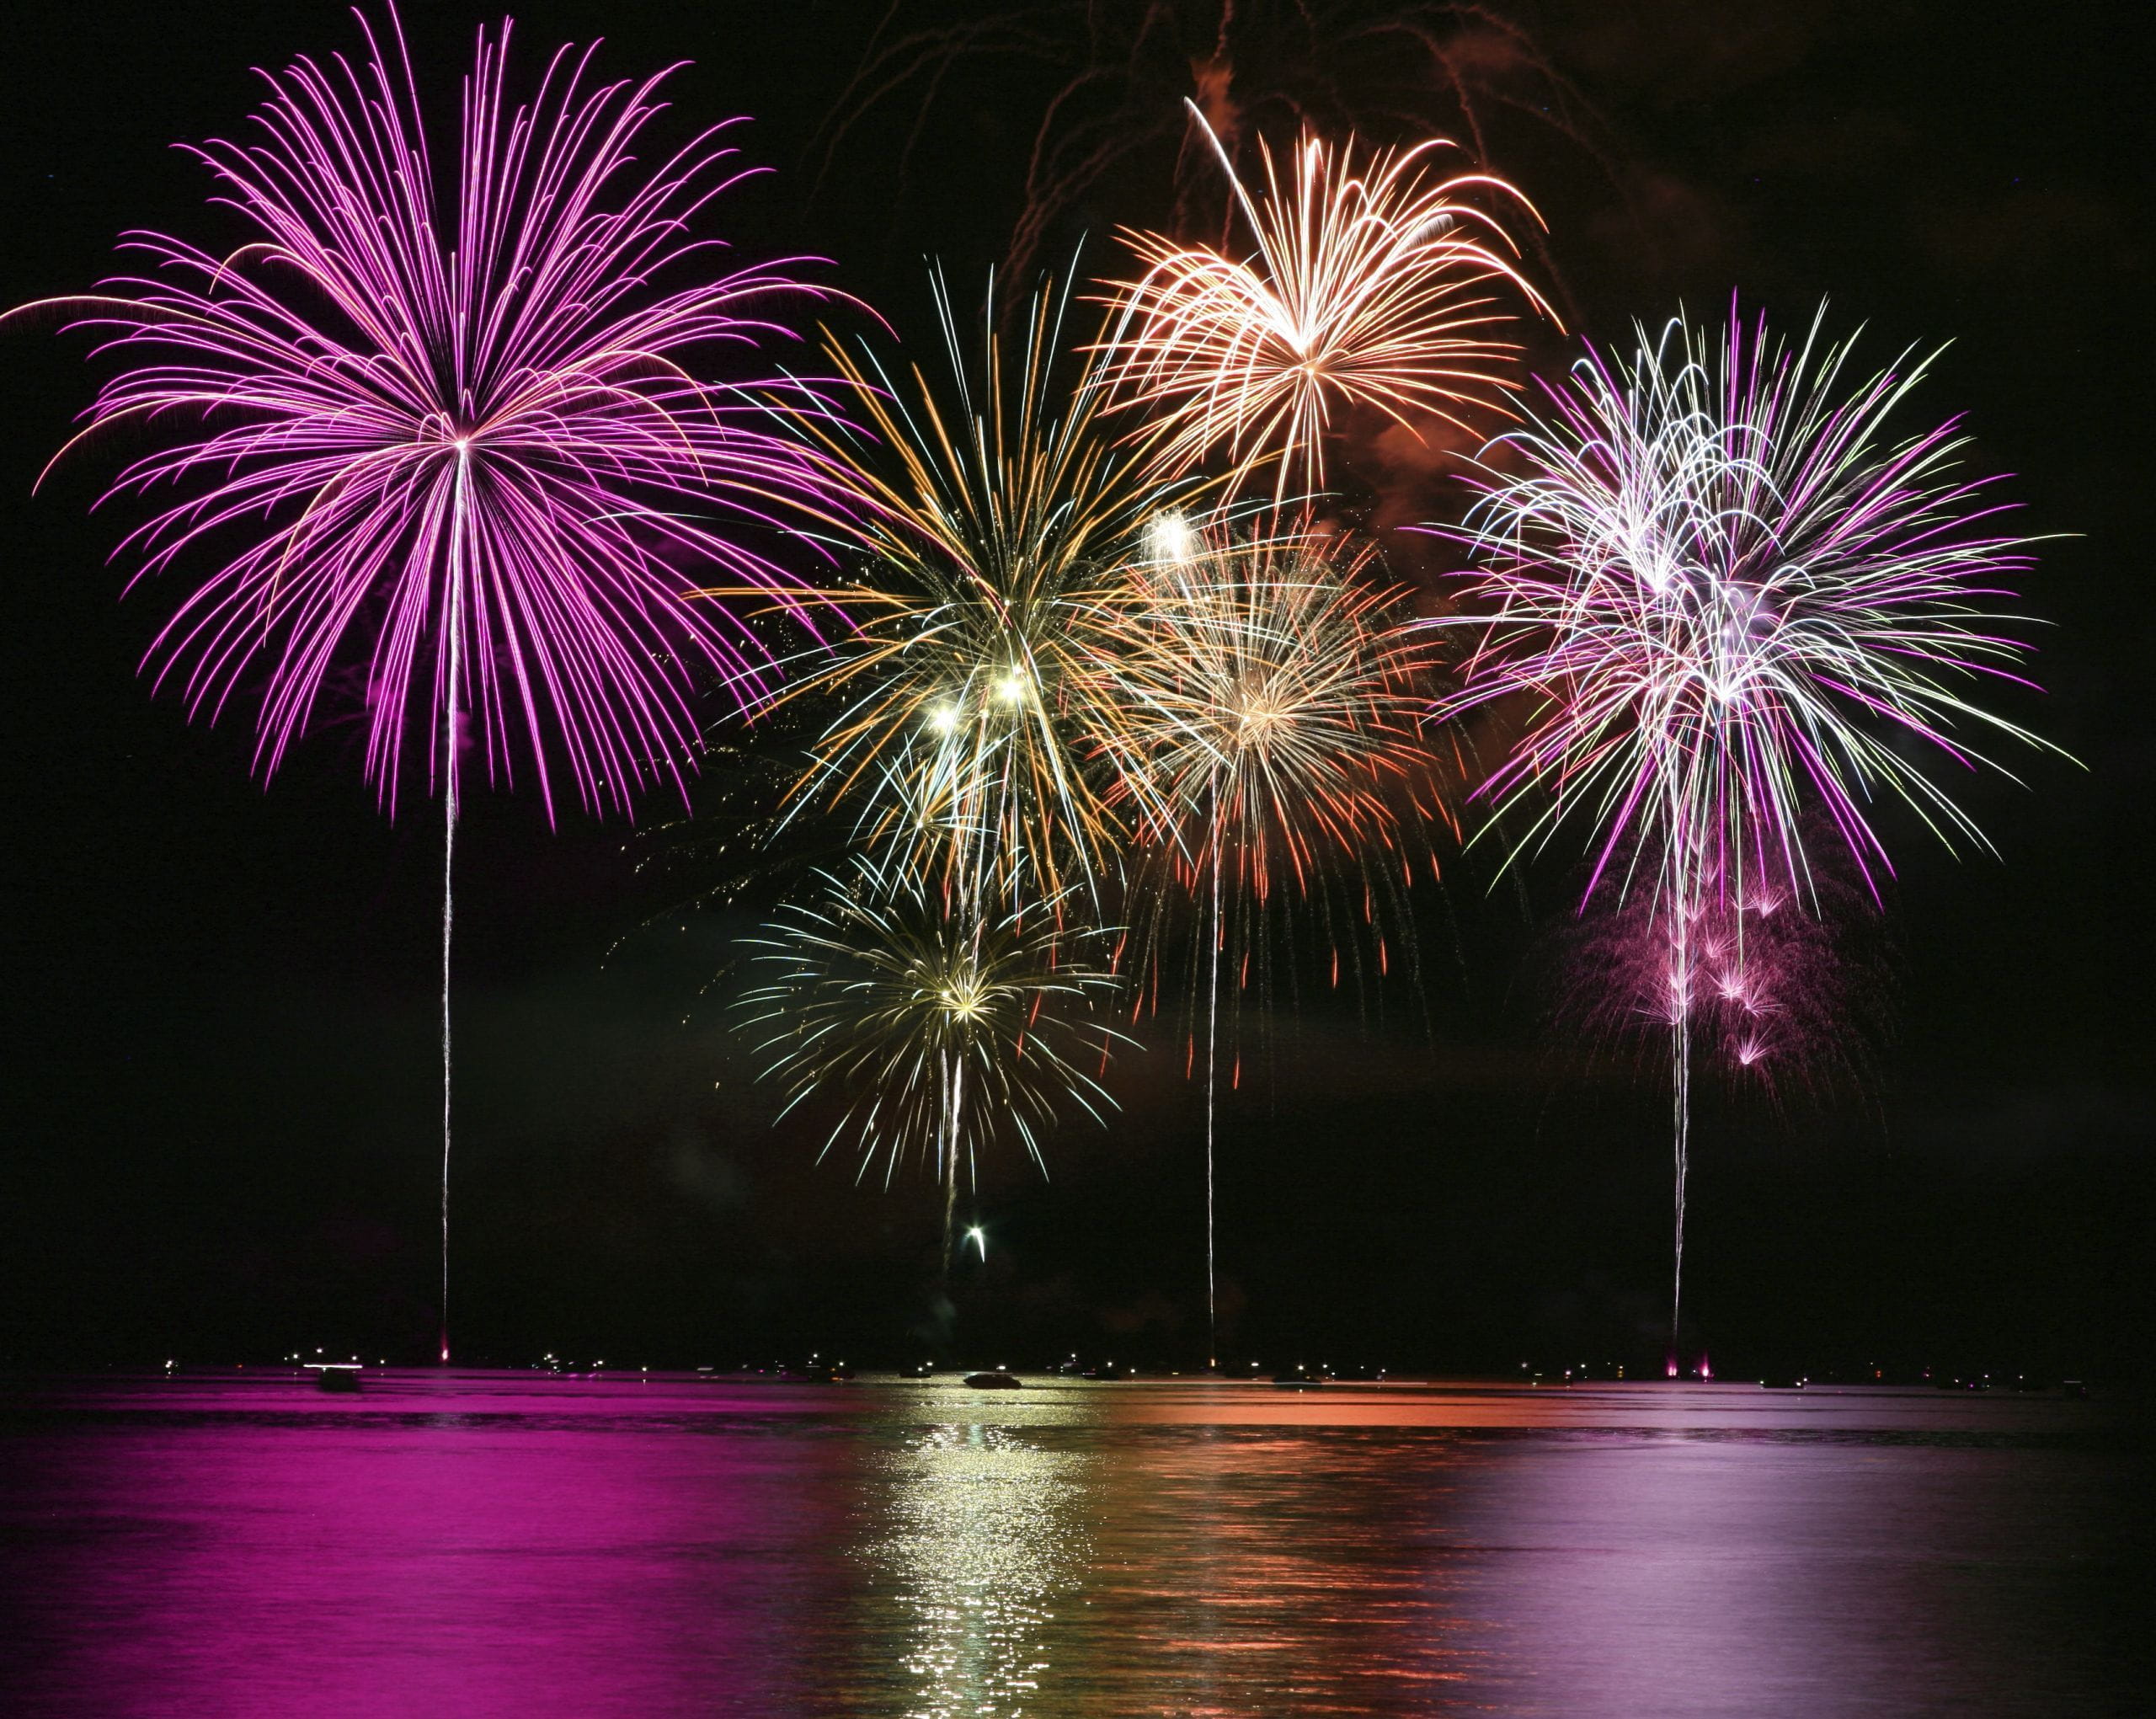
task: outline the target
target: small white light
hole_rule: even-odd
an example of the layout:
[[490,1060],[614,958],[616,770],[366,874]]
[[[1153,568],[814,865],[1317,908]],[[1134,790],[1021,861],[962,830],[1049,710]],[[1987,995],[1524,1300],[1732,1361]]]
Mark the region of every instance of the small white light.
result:
[[1172,512],[1156,515],[1147,526],[1148,547],[1151,558],[1157,562],[1182,564],[1192,559],[1196,546],[1196,533],[1181,512]]

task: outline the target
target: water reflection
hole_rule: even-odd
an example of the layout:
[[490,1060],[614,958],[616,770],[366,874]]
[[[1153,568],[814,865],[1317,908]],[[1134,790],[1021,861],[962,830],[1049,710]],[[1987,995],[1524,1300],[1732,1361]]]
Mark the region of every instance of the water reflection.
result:
[[[889,1582],[905,1644],[899,1662],[913,1681],[905,1711],[912,1719],[1019,1715],[1037,1698],[1051,1671],[1051,1636],[1059,1610],[1072,1600],[1091,1556],[1086,1456],[1069,1449],[1050,1449],[1008,1427],[970,1422],[935,1426],[889,1459],[890,1492],[870,1541],[868,1563]],[[888,1638],[892,1632],[871,1621],[871,1632]]]
[[2100,1405],[1877,1392],[1331,1391],[1319,1397],[1225,1385],[1088,1386],[1043,1380],[993,1400],[950,1386],[743,1387],[683,1379],[623,1384],[432,1375],[386,1379],[341,1401],[289,1380],[108,1382],[0,1396],[0,1713],[505,1716],[505,1719],[1022,1716],[1548,1715],[2105,1713],[2139,1711],[2146,1617],[2128,1606],[2147,1502]]
[[[1575,1715],[2110,1712],[2129,1678],[2117,1667],[2091,1676],[2092,1649],[2110,1636],[2089,1580],[2119,1581],[2121,1533],[2109,1516],[2117,1474],[2069,1405],[1999,1403],[1975,1410],[1925,1394],[1818,1395],[1801,1404],[1750,1391],[1341,1393],[1323,1401],[1248,1390],[1166,1386],[1094,1390],[1049,1386],[906,1434],[863,1496],[862,1546],[875,1581],[855,1618],[862,1638],[890,1650],[905,1679],[863,1677],[815,1711],[1067,1716]],[[951,1412],[951,1394],[929,1394],[888,1411],[894,1421]]]
[[1455,1607],[1453,1562],[1438,1531],[1460,1453],[1453,1440],[1332,1428],[1321,1443],[1303,1428],[1244,1427],[1158,1428],[1117,1445],[1104,1492],[1098,1564],[1119,1572],[1087,1609],[1091,1643],[1081,1674],[1098,1711],[1219,1715],[1420,1713],[1441,1710],[1443,1691],[1478,1663],[1476,1631]]

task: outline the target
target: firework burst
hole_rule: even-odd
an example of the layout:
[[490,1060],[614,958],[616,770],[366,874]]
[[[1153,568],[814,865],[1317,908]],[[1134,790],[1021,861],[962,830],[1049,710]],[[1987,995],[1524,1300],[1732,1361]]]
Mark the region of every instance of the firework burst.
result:
[[528,102],[507,94],[509,28],[479,37],[453,173],[437,174],[415,82],[392,12],[386,43],[368,26],[363,60],[300,61],[273,77],[255,141],[197,149],[253,238],[223,256],[156,233],[126,239],[153,271],[61,304],[128,363],[97,395],[84,436],[135,424],[173,438],[120,473],[114,494],[174,489],[184,497],[127,537],[147,578],[206,563],[150,649],[158,682],[178,681],[190,713],[215,715],[259,686],[258,767],[273,774],[314,714],[334,671],[364,669],[367,777],[393,807],[408,749],[420,747],[447,808],[444,886],[444,1360],[446,1340],[451,869],[466,715],[493,777],[527,760],[551,816],[563,773],[584,806],[624,809],[654,779],[676,782],[697,737],[690,703],[700,664],[754,697],[767,666],[751,633],[718,606],[686,602],[687,564],[721,566],[733,583],[784,594],[787,575],[728,529],[827,499],[815,463],[771,414],[772,399],[820,410],[793,382],[698,383],[684,366],[688,351],[749,350],[783,329],[770,313],[814,294],[783,264],[715,275],[689,226],[742,172],[713,131],[640,174],[632,151],[658,112],[659,82],[595,83],[588,51],[558,53]]
[[914,872],[860,860],[843,873],[819,873],[825,892],[817,905],[791,908],[750,944],[759,982],[742,999],[746,1025],[767,1028],[765,1076],[785,1090],[788,1111],[816,1094],[837,1094],[844,1109],[824,1150],[851,1136],[862,1176],[880,1162],[887,1182],[908,1158],[926,1159],[946,1184],[945,1257],[948,1262],[957,1186],[987,1149],[1013,1135],[1044,1172],[1041,1137],[1072,1106],[1099,1120],[1113,1102],[1082,1064],[1103,1060],[1116,1033],[1091,1017],[1115,986],[1111,974],[1086,958],[1102,934],[1069,928],[1053,900],[983,916],[964,896],[922,882]]
[[[1974,824],[1920,763],[1926,751],[1973,766],[1972,734],[2041,744],[1965,696],[1972,680],[2009,679],[2025,649],[1995,605],[2028,561],[2025,540],[2001,534],[1983,487],[1951,475],[1960,441],[1953,424],[1897,439],[1887,421],[1925,371],[1923,360],[1853,381],[1848,347],[1823,340],[1818,320],[1796,349],[1733,317],[1718,339],[1677,323],[1625,365],[1590,354],[1525,429],[1500,439],[1508,456],[1463,536],[1481,564],[1458,624],[1482,632],[1440,714],[1458,715],[1517,696],[1526,726],[1481,791],[1500,809],[1540,798],[1519,849],[1538,846],[1574,819],[1593,830],[1589,894],[1623,856],[1652,857],[1652,873],[1615,879],[1650,896],[1672,984],[1688,994],[1704,969],[1694,936],[1716,921],[1719,905],[1786,894],[1793,910],[1817,910],[1804,833],[1808,816],[1822,822],[1868,884],[1888,862],[1871,808],[1888,798],[1907,805],[1944,839],[1983,841]],[[1671,1010],[1676,1168],[1673,1327],[1679,1311],[1694,1011],[1683,996]]]
[[1113,691],[1120,718],[1099,738],[1114,761],[1111,798],[1132,804],[1139,841],[1171,854],[1193,878],[1225,865],[1234,892],[1262,905],[1278,892],[1305,898],[1317,890],[1326,866],[1349,856],[1394,869],[1401,808],[1430,773],[1421,727],[1433,640],[1406,616],[1403,593],[1373,581],[1374,548],[1348,549],[1309,532],[1258,537],[1166,514],[1149,531],[1152,553],[1128,565],[1101,603],[1091,639],[1097,679]]
[[[1869,1049],[1883,1033],[1884,993],[1878,969],[1883,921],[1876,902],[1849,877],[1846,859],[1830,848],[1807,855],[1808,903],[1780,878],[1757,879],[1745,890],[1709,878],[1682,943],[1691,967],[1678,970],[1665,916],[1651,889],[1620,893],[1606,883],[1560,935],[1561,968],[1555,1014],[1567,1044],[1666,1060],[1672,1034],[1683,1020],[1696,1070],[1714,1074],[1727,1087],[1758,1093],[1779,1110],[1796,1098],[1860,1089],[1869,1072]],[[1639,863],[1648,876],[1659,868],[1652,857]]]
[[811,418],[859,504],[848,537],[860,576],[841,596],[860,622],[854,637],[804,661],[788,696],[835,706],[794,800],[852,809],[860,840],[943,874],[973,896],[1029,889],[1059,900],[1115,869],[1127,831],[1103,798],[1099,738],[1123,719],[1097,670],[1101,590],[1143,543],[1145,521],[1174,499],[1098,431],[1099,388],[1090,371],[1066,393],[1054,386],[1064,298],[1040,291],[1016,363],[985,317],[979,362],[970,363],[941,283],[937,296],[950,366],[947,386],[933,385],[917,365],[904,380],[840,350],[834,360],[858,397],[873,443],[832,432]]
[[1152,232],[1123,232],[1142,275],[1108,288],[1113,329],[1102,349],[1105,376],[1118,404],[1143,417],[1135,435],[1162,471],[1187,472],[1220,452],[1243,474],[1265,462],[1276,466],[1275,499],[1323,487],[1326,437],[1345,411],[1369,408],[1417,433],[1416,419],[1439,418],[1478,435],[1517,386],[1518,346],[1501,334],[1522,308],[1547,313],[1547,306],[1517,267],[1516,248],[1502,225],[1473,200],[1492,196],[1533,217],[1532,207],[1505,181],[1484,173],[1440,177],[1433,163],[1451,145],[1439,138],[1404,151],[1373,152],[1304,135],[1283,164],[1263,150],[1264,191],[1254,198],[1213,140],[1257,252],[1246,260]]

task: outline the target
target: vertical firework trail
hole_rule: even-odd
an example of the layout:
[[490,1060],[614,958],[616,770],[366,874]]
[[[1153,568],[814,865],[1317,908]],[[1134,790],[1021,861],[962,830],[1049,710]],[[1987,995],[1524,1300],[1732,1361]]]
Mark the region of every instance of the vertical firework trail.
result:
[[1672,1337],[1673,1352],[1679,1341],[1691,1099],[1691,1017],[1692,980],[1689,943],[1692,904],[1689,901],[1678,903],[1673,916],[1670,973],[1673,1086],[1673,1161]]
[[1093,649],[1121,718],[1099,740],[1115,763],[1110,803],[1129,810],[1154,882],[1135,940],[1139,965],[1160,961],[1166,899],[1188,900],[1196,923],[1191,1006],[1203,1010],[1209,1364],[1217,1360],[1217,1143],[1222,965],[1238,941],[1236,995],[1248,984],[1249,956],[1263,953],[1261,926],[1275,904],[1325,908],[1329,882],[1346,881],[1353,894],[1406,868],[1428,820],[1416,798],[1425,772],[1419,678],[1428,636],[1408,627],[1395,593],[1364,583],[1374,552],[1352,553],[1310,531],[1254,535],[1217,517],[1196,522],[1171,513],[1153,521],[1145,557],[1135,558],[1108,595]]
[[[1221,844],[1216,841],[1212,843],[1210,912],[1207,934],[1208,966],[1205,1167],[1206,1181],[1206,1235],[1209,1367],[1218,1367],[1215,1231],[1215,1129],[1219,974],[1223,933],[1221,921]],[[1216,767],[1209,793],[1209,821],[1217,828],[1219,814],[1219,780]]]
[[450,1361],[449,1314],[451,1175],[452,1118],[451,960],[454,910],[453,884],[455,842],[459,811],[457,726],[461,700],[463,560],[462,545],[468,490],[468,453],[458,449],[450,536],[446,602],[446,665],[442,729],[445,825],[441,958],[442,1148],[440,1201],[441,1286],[439,1314],[439,1362],[446,1366]]

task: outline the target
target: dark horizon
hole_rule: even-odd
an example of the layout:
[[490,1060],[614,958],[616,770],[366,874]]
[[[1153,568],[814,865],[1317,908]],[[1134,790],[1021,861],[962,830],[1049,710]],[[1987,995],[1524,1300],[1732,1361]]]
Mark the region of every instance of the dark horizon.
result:
[[[1888,819],[1891,1030],[1864,1092],[1702,1104],[1694,1150],[1684,1346],[1727,1374],[1861,1369],[2135,1378],[2153,1361],[2149,1081],[2150,623],[2136,550],[2156,539],[2148,483],[2147,120],[2127,8],[1850,7],[1800,7],[1540,6],[1518,12],[1602,115],[1615,172],[1527,125],[1492,152],[1545,211],[1578,328],[1602,343],[1737,293],[1795,331],[1822,297],[1873,361],[1951,340],[1904,424],[1967,414],[1972,469],[1995,472],[2041,547],[2021,606],[2040,621],[2036,697],[2001,702],[2074,757],[2012,760],[2025,784],[1973,777],[1966,802],[2000,853],[1949,858],[1908,819]],[[10,637],[13,1114],[0,1162],[0,1367],[266,1360],[314,1346],[416,1362],[434,1346],[439,804],[414,796],[387,818],[358,771],[356,727],[323,723],[264,792],[245,718],[195,727],[134,672],[170,597],[106,561],[140,507],[88,508],[115,469],[113,450],[83,452],[29,493],[99,376],[80,339],[11,323],[1,483],[24,613]],[[747,916],[677,915],[657,798],[632,830],[478,790],[460,835],[455,1328],[458,1359],[724,1365],[823,1350],[872,1362],[911,1358],[931,1318],[942,1198],[922,1176],[862,1186],[760,1086],[708,981]],[[1421,995],[1394,985],[1367,1026],[1352,1002],[1311,1001],[1221,1113],[1222,1355],[1461,1372],[1659,1364],[1668,1342],[1669,1165],[1661,1084],[1556,1042],[1540,967],[1576,880],[1561,863],[1495,887],[1487,859],[1446,852],[1447,889],[1420,901]],[[749,256],[819,250],[830,279],[923,339],[924,254],[978,281],[1016,213],[1012,157],[1041,93],[1022,77],[939,111],[902,186],[888,117],[838,159],[813,207],[804,157],[880,7],[613,8],[562,2],[516,11],[524,69],[560,42],[606,35],[606,70],[637,76],[686,56],[672,130],[746,111],[745,152],[777,170],[714,214]],[[93,0],[29,19],[8,69],[5,304],[89,288],[124,227],[214,233],[201,168],[168,145],[241,131],[259,94],[247,67],[353,46],[342,4],[136,7]],[[958,1273],[958,1353],[1034,1364],[1070,1350],[1186,1368],[1204,1359],[1199,1100],[1165,1025],[1118,1076],[1115,1127],[1061,1130],[1045,1182],[1020,1161],[995,1166],[977,1203],[990,1257]],[[414,48],[440,99],[493,8],[412,5]],[[1113,222],[1154,211],[1088,210],[1087,258],[1105,259]],[[1366,488],[1411,481],[1366,458]]]

